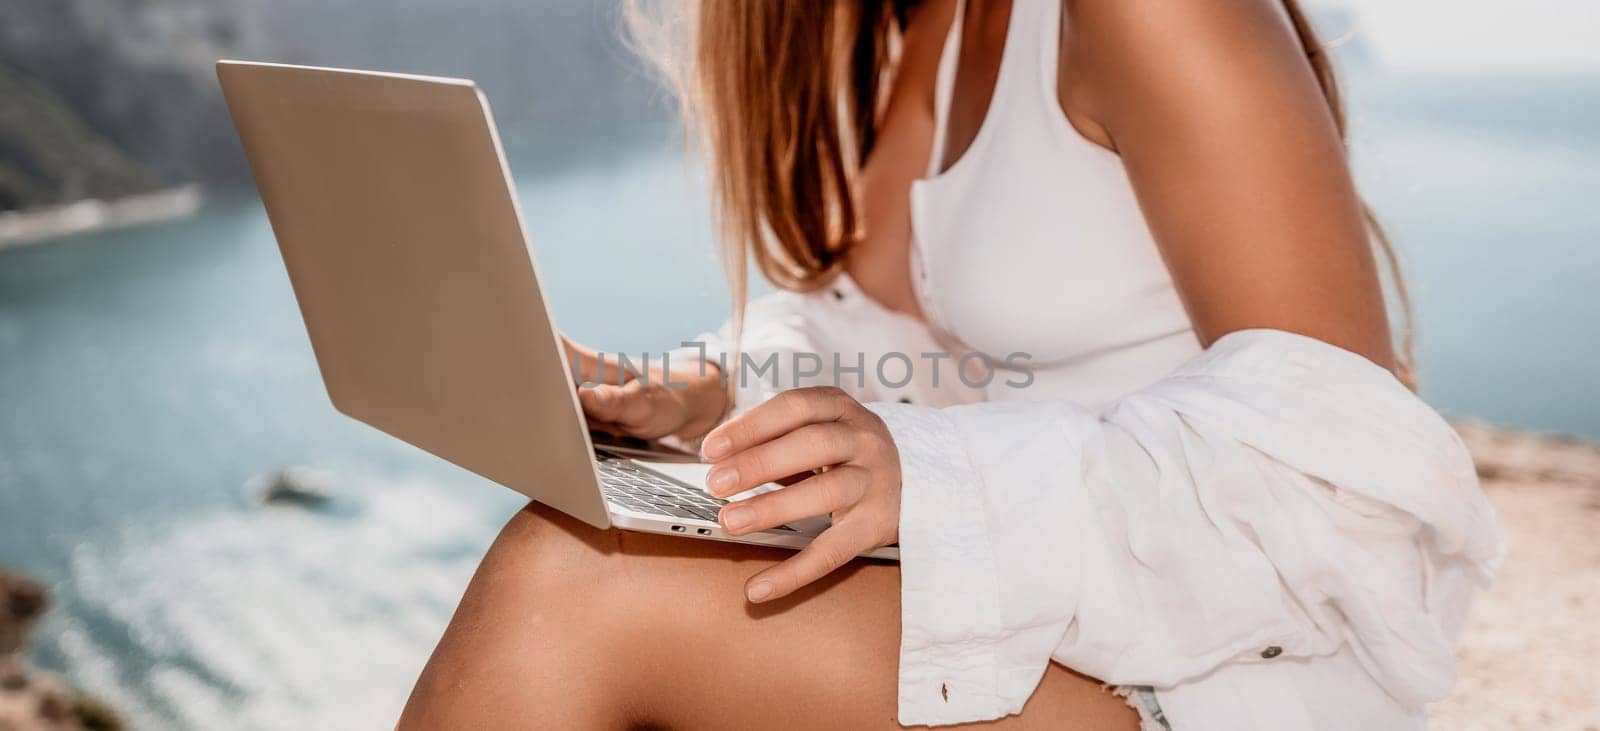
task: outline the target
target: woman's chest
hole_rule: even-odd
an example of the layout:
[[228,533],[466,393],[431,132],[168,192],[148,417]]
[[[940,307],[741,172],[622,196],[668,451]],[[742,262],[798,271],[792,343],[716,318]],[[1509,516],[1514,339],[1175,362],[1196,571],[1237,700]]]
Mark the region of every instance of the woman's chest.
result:
[[1001,358],[1014,351],[1028,353],[1036,363],[1060,362],[1190,327],[1188,319],[1116,156],[1107,153],[1107,160],[1082,157],[1066,162],[1025,155],[990,155],[953,168],[950,174],[915,184],[912,193],[914,287],[930,320],[965,345]]

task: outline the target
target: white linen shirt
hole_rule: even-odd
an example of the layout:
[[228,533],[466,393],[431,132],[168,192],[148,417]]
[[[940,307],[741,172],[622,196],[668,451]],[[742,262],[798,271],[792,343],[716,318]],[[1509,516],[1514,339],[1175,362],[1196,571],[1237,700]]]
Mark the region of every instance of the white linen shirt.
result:
[[[1230,333],[1164,379],[1094,410],[1060,400],[981,402],[948,371],[938,387],[924,373],[904,388],[884,389],[870,371],[880,352],[930,352],[940,347],[921,322],[884,310],[843,277],[813,294],[775,293],[750,303],[743,348],[759,361],[771,354],[843,354],[846,363],[866,352],[867,380],[839,383],[885,420],[899,450],[903,480],[900,524],[902,627],[899,673],[899,722],[908,725],[940,725],[997,718],[1020,712],[1051,660],[1115,686],[1151,686],[1173,729],[1394,728],[1422,726],[1426,702],[1444,697],[1454,681],[1454,643],[1472,592],[1489,581],[1503,551],[1499,529],[1463,444],[1444,420],[1385,370],[1357,355],[1304,336],[1270,329]],[[736,392],[736,412],[749,409],[786,386],[832,383],[826,368],[822,377],[747,385]],[[705,338],[712,360],[730,348],[726,328]]]

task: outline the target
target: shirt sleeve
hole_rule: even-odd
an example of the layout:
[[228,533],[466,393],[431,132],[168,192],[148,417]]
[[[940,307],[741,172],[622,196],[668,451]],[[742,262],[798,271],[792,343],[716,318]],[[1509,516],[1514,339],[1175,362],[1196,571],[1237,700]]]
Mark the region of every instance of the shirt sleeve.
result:
[[1231,333],[1169,377],[1096,413],[1064,401],[986,403],[935,409],[893,404],[869,404],[888,424],[902,457],[902,635],[898,719],[906,725],[935,725],[992,719],[1019,712],[1052,659],[1111,684],[1176,688],[1224,666],[1324,657],[1349,650],[1383,690],[1404,706],[1417,707],[1444,695],[1454,680],[1453,646],[1470,594],[1490,578],[1502,552],[1499,530],[1464,447],[1446,422],[1388,373],[1361,357],[1312,339],[1276,330]]

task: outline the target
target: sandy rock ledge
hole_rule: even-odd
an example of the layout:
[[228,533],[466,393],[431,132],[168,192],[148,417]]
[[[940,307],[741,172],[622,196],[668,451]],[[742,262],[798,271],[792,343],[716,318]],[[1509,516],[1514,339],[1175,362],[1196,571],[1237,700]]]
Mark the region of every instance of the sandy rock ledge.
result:
[[1458,681],[1451,696],[1429,708],[1432,729],[1562,729],[1600,731],[1600,559],[1600,444],[1569,438],[1517,432],[1476,423],[1455,424],[1474,456],[1482,484],[1497,512],[1506,535],[1507,557],[1493,586],[1474,603],[1458,648]]

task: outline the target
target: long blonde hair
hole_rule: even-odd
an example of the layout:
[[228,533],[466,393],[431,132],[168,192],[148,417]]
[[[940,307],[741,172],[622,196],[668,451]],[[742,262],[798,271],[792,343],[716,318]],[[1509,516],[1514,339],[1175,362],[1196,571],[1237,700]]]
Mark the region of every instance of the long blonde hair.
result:
[[[858,186],[860,168],[873,147],[878,115],[884,102],[888,70],[914,0],[684,0],[645,8],[639,0],[629,0],[626,14],[630,35],[641,54],[656,63],[677,91],[687,126],[703,151],[711,177],[712,202],[734,305],[735,332],[741,328],[749,261],[776,287],[805,292],[825,285],[840,272],[849,249],[862,239]],[[1384,263],[1401,319],[1396,370],[1410,383],[1413,360],[1412,307],[1394,247],[1369,205],[1361,204],[1367,230]],[[1346,114],[1332,59],[1296,0],[1282,0],[1343,141],[1347,136]]]

